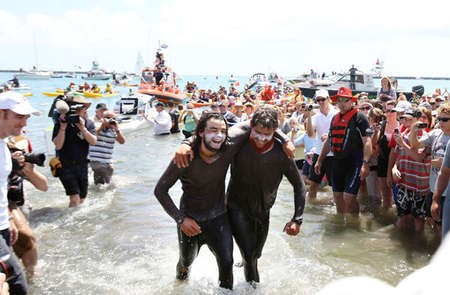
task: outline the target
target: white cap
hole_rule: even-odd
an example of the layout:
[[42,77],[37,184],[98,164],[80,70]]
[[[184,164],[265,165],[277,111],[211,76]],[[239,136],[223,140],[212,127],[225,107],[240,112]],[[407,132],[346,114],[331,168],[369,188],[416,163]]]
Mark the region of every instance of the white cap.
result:
[[411,108],[411,104],[407,101],[399,101],[396,106],[396,107],[392,109],[398,112],[404,112],[409,109]]
[[315,94],[315,98],[321,97],[324,98],[329,98],[329,94],[327,90],[325,89],[320,89],[316,90]]
[[0,109],[8,109],[20,115],[27,115],[31,114],[36,115],[40,115],[40,112],[32,107],[26,98],[21,94],[17,92],[11,91],[7,91],[0,94]]

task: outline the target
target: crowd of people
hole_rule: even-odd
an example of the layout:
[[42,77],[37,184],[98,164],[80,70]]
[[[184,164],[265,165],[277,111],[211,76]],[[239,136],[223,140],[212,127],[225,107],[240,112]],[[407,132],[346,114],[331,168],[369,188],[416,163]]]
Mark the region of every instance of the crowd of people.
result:
[[[255,286],[260,282],[258,264],[268,233],[271,208],[274,204],[282,177],[286,176],[293,189],[293,214],[289,217],[284,229],[288,235],[297,236],[303,222],[303,212],[306,202],[317,204],[334,204],[338,215],[350,220],[357,218],[362,209],[359,199],[361,195],[367,195],[372,212],[394,210],[397,215],[396,225],[399,230],[422,234],[427,223],[437,238],[443,238],[450,228],[449,166],[450,111],[449,94],[439,90],[408,101],[402,93],[397,94],[389,79],[384,77],[376,99],[369,99],[365,93],[355,95],[350,88],[341,87],[333,97],[324,89],[318,89],[313,98],[304,97],[298,88],[287,97],[279,87],[267,87],[258,92],[221,88],[217,92],[192,90],[191,101],[183,105],[157,103],[155,115],[146,118],[154,123],[153,132],[158,136],[182,132],[185,138],[174,156],[174,161],[163,174],[155,188],[155,195],[168,214],[176,221],[181,254],[176,269],[176,277],[181,280],[188,279],[190,268],[200,248],[204,243],[213,251],[218,264],[220,287],[233,289],[233,238],[239,248],[246,281]],[[3,140],[1,156],[0,251],[7,260],[0,266],[12,294],[27,294],[26,276],[32,276],[38,259],[36,240],[27,222],[27,204],[22,184],[24,180],[30,181],[37,190],[47,191],[48,185],[46,177],[33,168],[39,164],[39,155],[32,155],[32,145],[22,130],[31,114],[38,114],[23,96],[8,90],[0,95],[0,133]],[[95,184],[109,184],[113,175],[112,158],[115,143],[124,144],[125,140],[114,114],[103,102],[96,105],[94,117],[88,118],[87,111],[91,105],[83,96],[69,93],[56,100],[50,114],[54,122],[53,135],[56,157],[50,161],[54,176],[58,177],[69,199],[69,207],[79,206],[86,199],[88,192],[88,168],[92,168]],[[176,206],[168,190],[179,180],[184,184],[180,206]],[[327,185],[331,186],[332,198],[324,200],[318,196],[318,190]],[[208,104],[200,110],[195,107],[199,99]],[[229,183],[225,185],[225,178],[229,165],[231,173]],[[22,261],[23,269],[12,252],[10,245]]]
[[[275,200],[274,196],[265,195],[266,190],[276,193],[279,176],[285,174],[294,187],[296,211],[303,212],[304,200],[316,204],[334,203],[337,214],[352,222],[357,218],[362,210],[369,210],[374,213],[393,211],[397,216],[395,224],[400,231],[407,231],[415,235],[423,234],[426,223],[438,240],[448,232],[450,226],[449,171],[450,106],[448,93],[436,89],[435,93],[427,94],[408,101],[405,95],[396,91],[388,77],[383,77],[376,99],[369,99],[367,93],[354,94],[350,88],[341,87],[333,97],[324,89],[318,89],[313,98],[302,97],[300,89],[295,89],[290,99],[279,100],[275,95],[279,89],[263,101],[261,94],[248,91],[239,94],[233,87],[228,91],[222,87],[216,92],[208,90],[192,91],[191,102],[187,104],[189,111],[200,98],[211,103],[202,112],[194,133],[195,140],[187,141],[178,150],[174,158],[176,165],[172,164],[161,178],[155,190],[155,194],[167,212],[177,222],[180,248],[180,258],[177,268],[177,278],[183,280],[187,278],[192,263],[200,246],[206,242],[216,256],[219,266],[219,277],[220,285],[231,289],[229,273],[229,254],[215,251],[216,245],[208,244],[210,233],[201,231],[211,229],[207,220],[214,224],[226,222],[212,213],[221,205],[220,213],[227,212],[232,234],[241,252],[246,280],[252,284],[259,282],[257,262],[266,239],[270,208]],[[220,195],[201,207],[194,205],[199,199],[206,200],[209,192],[205,185],[183,191],[180,207],[175,206],[168,193],[169,189],[177,179],[190,184],[195,183],[189,177],[205,176],[204,172],[190,170],[195,161],[212,163],[228,154],[235,153],[231,162],[231,175],[227,190],[224,191],[224,174],[211,173],[219,180]],[[284,134],[295,145],[295,150],[285,149],[282,155],[295,157],[295,161],[287,161],[299,171],[294,178],[301,181],[300,189],[295,189],[294,180],[285,173],[290,170],[275,168],[283,162],[279,156],[274,162],[264,158],[275,152],[275,147],[284,142],[282,135],[276,140],[276,129]],[[317,190],[327,184],[332,188],[332,200],[318,200]],[[277,119],[277,125],[266,125],[270,120],[263,116],[265,124],[258,124],[261,114],[273,113]],[[220,124],[220,128],[211,128],[210,132],[206,131],[211,113]],[[235,139],[235,131],[249,141],[248,147]],[[370,201],[366,209],[358,200],[364,195]],[[242,129],[249,121],[251,130],[246,134]],[[292,221],[302,220],[301,214],[294,214]],[[299,228],[292,228],[286,232],[296,233]],[[206,220],[196,218],[200,211]],[[202,155],[202,147],[205,153],[214,153],[208,156]],[[181,116],[175,116],[179,119],[187,110],[181,110]],[[224,141],[223,136],[228,136],[230,141]],[[171,116],[174,125],[174,116],[167,115],[167,121]],[[214,169],[209,165],[201,169]],[[193,207],[199,212],[190,212]],[[226,261],[221,267],[221,258]],[[186,244],[193,247],[188,251]],[[192,146],[192,150],[184,146]],[[259,179],[261,172],[264,177]]]

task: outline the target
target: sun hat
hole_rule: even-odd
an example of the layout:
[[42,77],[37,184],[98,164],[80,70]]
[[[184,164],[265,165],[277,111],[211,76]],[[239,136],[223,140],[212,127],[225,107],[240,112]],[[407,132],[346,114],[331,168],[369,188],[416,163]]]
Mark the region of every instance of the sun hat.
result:
[[21,94],[17,92],[11,91],[7,91],[0,94],[0,109],[8,109],[20,115],[29,115],[31,114],[36,115],[40,115],[40,112],[32,107],[26,98]]
[[333,101],[337,101],[337,98],[341,97],[345,98],[349,98],[353,101],[356,101],[357,99],[357,97],[354,97],[352,94],[352,90],[348,88],[344,87],[340,87],[337,92],[337,94],[331,97]]
[[82,104],[86,106],[86,108],[89,108],[91,104],[91,102],[87,101],[85,97],[74,93],[70,93],[66,95],[67,99],[68,102],[72,104]]
[[236,102],[234,106],[235,107],[243,107],[244,106],[240,100]]

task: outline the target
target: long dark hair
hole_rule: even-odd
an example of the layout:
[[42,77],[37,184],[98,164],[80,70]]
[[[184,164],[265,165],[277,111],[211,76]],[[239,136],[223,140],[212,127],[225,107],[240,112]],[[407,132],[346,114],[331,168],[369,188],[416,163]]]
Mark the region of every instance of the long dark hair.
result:
[[198,122],[194,133],[195,135],[195,140],[192,146],[193,149],[195,153],[198,153],[202,140],[200,133],[204,132],[208,121],[212,119],[222,120],[225,124],[226,128],[226,140],[222,145],[219,151],[223,151],[225,148],[226,144],[228,140],[228,126],[226,121],[222,114],[218,112],[203,112]]

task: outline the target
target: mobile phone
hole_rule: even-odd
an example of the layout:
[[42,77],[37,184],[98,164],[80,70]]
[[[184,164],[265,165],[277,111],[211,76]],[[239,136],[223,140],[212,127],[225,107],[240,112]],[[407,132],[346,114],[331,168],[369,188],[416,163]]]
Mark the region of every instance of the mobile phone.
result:
[[427,123],[421,123],[417,124],[417,127],[423,129],[423,128],[427,128],[428,127]]
[[399,134],[399,129],[397,128],[395,128],[394,131],[395,134]]

